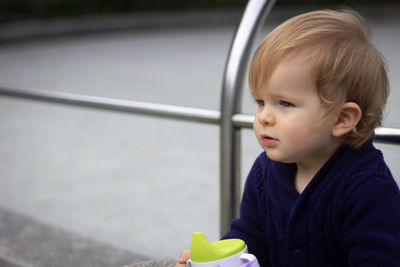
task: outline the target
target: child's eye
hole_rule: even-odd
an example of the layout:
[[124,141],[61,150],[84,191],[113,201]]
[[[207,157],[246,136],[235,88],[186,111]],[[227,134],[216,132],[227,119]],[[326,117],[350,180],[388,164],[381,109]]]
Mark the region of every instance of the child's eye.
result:
[[283,100],[280,100],[279,102],[279,106],[280,105],[284,107],[291,107],[295,105],[291,103]]
[[265,104],[265,102],[263,100],[259,99],[257,99],[256,102],[258,106],[264,106]]

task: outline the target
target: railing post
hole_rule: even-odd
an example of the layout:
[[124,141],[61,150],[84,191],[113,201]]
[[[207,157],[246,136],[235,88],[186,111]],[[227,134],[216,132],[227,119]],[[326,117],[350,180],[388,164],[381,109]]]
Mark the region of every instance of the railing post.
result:
[[241,99],[243,86],[253,41],[260,27],[274,4],[275,0],[250,0],[247,5],[240,23],[232,42],[225,68],[222,90],[221,103],[220,153],[220,233],[223,234],[229,230],[231,221],[238,217],[241,194],[241,172],[240,168],[241,162],[241,137],[240,128],[234,126],[232,122],[232,117],[241,112]]

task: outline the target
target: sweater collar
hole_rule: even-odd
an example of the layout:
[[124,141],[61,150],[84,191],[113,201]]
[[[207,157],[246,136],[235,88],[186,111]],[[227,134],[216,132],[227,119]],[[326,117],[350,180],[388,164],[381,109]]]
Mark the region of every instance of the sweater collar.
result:
[[[330,172],[334,165],[338,164],[339,161],[348,160],[357,156],[357,154],[361,154],[373,148],[373,138],[371,138],[366,142],[364,143],[358,151],[354,150],[347,145],[341,145],[327,161],[316,174],[308,185],[303,192],[304,193],[310,190],[324,177]],[[284,163],[271,160],[272,164],[272,169],[277,178],[279,177],[278,181],[285,189],[294,193],[298,194],[294,186],[294,178],[296,171],[297,167],[295,163]]]

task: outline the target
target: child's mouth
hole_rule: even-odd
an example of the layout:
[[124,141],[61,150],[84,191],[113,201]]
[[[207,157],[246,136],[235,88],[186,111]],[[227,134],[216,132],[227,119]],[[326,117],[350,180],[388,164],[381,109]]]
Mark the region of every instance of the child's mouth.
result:
[[261,140],[262,145],[266,147],[270,147],[276,145],[279,141],[280,140],[267,136],[262,136],[262,142]]

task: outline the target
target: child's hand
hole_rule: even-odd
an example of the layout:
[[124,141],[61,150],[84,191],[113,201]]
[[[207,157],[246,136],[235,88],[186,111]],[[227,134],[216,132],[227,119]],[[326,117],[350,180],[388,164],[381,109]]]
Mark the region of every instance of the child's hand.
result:
[[180,255],[180,257],[178,261],[175,266],[176,267],[185,267],[186,265],[186,263],[190,257],[190,250],[183,250]]

